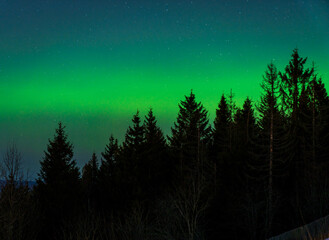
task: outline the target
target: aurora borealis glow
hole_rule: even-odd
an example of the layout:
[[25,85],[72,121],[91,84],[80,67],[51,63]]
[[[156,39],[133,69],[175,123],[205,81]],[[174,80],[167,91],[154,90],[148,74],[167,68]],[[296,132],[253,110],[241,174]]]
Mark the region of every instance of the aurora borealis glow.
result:
[[89,159],[94,150],[99,156],[112,132],[121,141],[133,115],[138,108],[143,117],[151,106],[163,130],[168,133],[177,115],[179,102],[192,88],[197,98],[207,108],[212,119],[221,94],[233,90],[238,104],[249,95],[256,103],[260,92],[259,86],[267,64],[273,61],[281,71],[288,62],[293,49],[298,46],[301,57],[309,57],[308,63],[315,61],[318,72],[325,84],[329,85],[329,2],[325,0],[200,0],[190,1],[172,0],[168,1],[152,0],[101,0],[97,1],[87,0],[74,1],[56,0],[0,0],[0,152],[5,151],[6,146],[14,140],[24,157],[23,167],[30,169],[31,175],[36,175],[48,138],[52,138],[58,121],[63,121],[70,139],[75,147],[75,156],[80,166]]

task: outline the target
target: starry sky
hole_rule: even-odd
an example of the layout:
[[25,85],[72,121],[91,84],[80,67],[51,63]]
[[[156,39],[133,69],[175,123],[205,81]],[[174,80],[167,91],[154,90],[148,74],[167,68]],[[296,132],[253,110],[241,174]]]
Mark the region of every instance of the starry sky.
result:
[[0,0],[0,153],[4,152],[8,145],[15,142],[23,156],[23,167],[29,170],[31,176],[37,176],[40,161],[48,141],[53,135],[58,122],[62,120],[71,141],[74,145],[75,157],[80,167],[89,159],[94,150],[98,155],[104,148],[111,133],[121,141],[133,115],[139,110],[143,117],[151,106],[164,132],[168,135],[178,113],[178,103],[192,90],[209,111],[210,120],[214,118],[215,110],[222,93],[227,94],[233,89],[238,106],[248,95],[256,104],[259,98],[261,80],[267,64],[272,61],[281,71],[288,62],[293,49],[297,47],[302,57],[308,57],[309,67],[314,60],[318,72],[325,84],[329,85],[329,0],[166,0],[55,0]]

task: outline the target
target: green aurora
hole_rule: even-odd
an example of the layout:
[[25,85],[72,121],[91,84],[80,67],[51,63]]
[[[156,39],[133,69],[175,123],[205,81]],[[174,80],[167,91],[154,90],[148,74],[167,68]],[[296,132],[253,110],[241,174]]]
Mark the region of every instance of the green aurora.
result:
[[[0,2],[0,34],[2,40],[0,44],[0,151],[4,152],[9,143],[15,142],[23,155],[25,168],[29,168],[32,176],[36,176],[48,138],[52,138],[57,122],[62,121],[75,148],[76,157],[80,166],[86,162],[94,151],[99,155],[104,148],[111,133],[121,141],[133,115],[139,110],[142,117],[152,107],[162,129],[168,135],[178,113],[178,103],[192,90],[208,110],[212,122],[220,96],[233,90],[238,106],[248,95],[256,105],[261,92],[260,83],[267,64],[273,61],[281,72],[289,60],[293,49],[298,47],[301,57],[308,57],[308,67],[314,61],[319,75],[328,87],[329,81],[329,4],[325,1],[314,1],[310,12],[311,1],[290,1],[268,1],[262,4],[258,1],[222,1],[222,5],[210,0],[208,6],[201,2],[180,1],[157,5],[144,0],[137,4],[132,2],[120,5],[119,1],[100,1],[109,8],[116,6],[116,11],[122,12],[122,17],[108,13],[99,6],[92,8],[92,1],[82,0],[78,13],[74,12],[76,5],[59,3],[55,9],[47,5],[57,5],[34,0],[34,6],[28,6],[22,1],[1,1]],[[112,21],[99,24],[105,15]],[[126,13],[126,5],[131,3],[130,12]],[[227,12],[219,14],[223,7]],[[296,5],[300,11],[292,10]],[[34,7],[41,5],[38,11]],[[53,18],[46,18],[50,13]]]

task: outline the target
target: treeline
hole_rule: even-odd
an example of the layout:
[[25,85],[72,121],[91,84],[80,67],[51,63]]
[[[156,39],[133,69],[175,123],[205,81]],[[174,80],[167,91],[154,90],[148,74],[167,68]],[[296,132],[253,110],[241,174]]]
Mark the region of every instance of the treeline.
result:
[[0,239],[164,239],[187,240],[208,239],[264,239],[302,225],[329,214],[329,183],[328,179],[329,161],[329,99],[323,83],[314,71],[314,67],[306,68],[306,58],[301,58],[295,48],[287,67],[280,73],[273,64],[269,64],[263,77],[260,103],[256,107],[248,97],[241,108],[236,107],[232,93],[228,96],[221,95],[213,124],[209,122],[207,111],[192,92],[180,102],[178,115],[169,137],[164,136],[151,109],[142,121],[138,112],[133,116],[131,125],[127,130],[124,141],[120,144],[112,135],[100,156],[91,153],[91,160],[82,168],[82,177],[73,157],[73,146],[65,132],[65,127],[59,122],[54,138],[50,140],[44,154],[36,186],[30,190],[20,173],[20,154],[14,146],[8,149],[3,159],[2,174],[6,181],[1,188],[0,199]]

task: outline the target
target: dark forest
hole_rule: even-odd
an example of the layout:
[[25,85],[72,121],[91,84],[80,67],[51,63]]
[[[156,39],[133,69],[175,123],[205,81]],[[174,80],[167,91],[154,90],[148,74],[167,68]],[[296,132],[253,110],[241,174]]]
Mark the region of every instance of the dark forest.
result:
[[263,78],[260,82],[262,91],[259,104],[255,104],[248,97],[241,108],[236,106],[233,94],[219,96],[214,123],[209,121],[208,112],[192,91],[181,100],[177,118],[168,137],[164,135],[151,108],[145,118],[136,112],[121,144],[112,134],[102,153],[90,153],[90,160],[82,169],[78,169],[74,156],[74,147],[66,133],[65,123],[59,122],[54,136],[50,138],[40,163],[40,170],[34,187],[29,186],[21,165],[22,155],[15,145],[10,146],[3,156],[1,163],[0,220],[0,239],[47,239],[62,240],[75,239],[80,240],[109,239],[113,240],[144,239],[174,240],[267,239],[316,220],[329,214],[329,147],[329,100],[325,86],[313,67],[294,49],[285,69],[279,70],[271,62],[264,71]]

